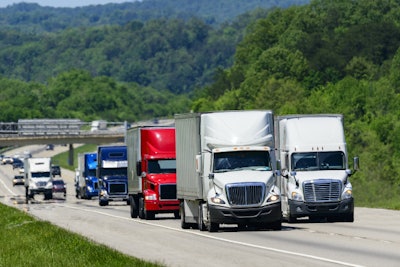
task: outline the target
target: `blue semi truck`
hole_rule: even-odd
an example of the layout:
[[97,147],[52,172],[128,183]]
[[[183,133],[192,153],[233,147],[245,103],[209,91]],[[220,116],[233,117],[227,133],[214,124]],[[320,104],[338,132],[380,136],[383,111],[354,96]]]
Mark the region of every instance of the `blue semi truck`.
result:
[[85,199],[90,199],[99,195],[99,187],[98,178],[96,177],[97,161],[97,152],[92,152],[90,153],[86,153],[78,154],[78,167],[76,170],[75,184],[76,192],[76,197],[80,199],[80,198]]
[[96,176],[98,177],[100,189],[99,194],[99,205],[104,206],[108,205],[110,201],[126,201],[129,206],[127,175],[127,148],[124,144],[119,146],[98,146],[97,153],[98,160]]

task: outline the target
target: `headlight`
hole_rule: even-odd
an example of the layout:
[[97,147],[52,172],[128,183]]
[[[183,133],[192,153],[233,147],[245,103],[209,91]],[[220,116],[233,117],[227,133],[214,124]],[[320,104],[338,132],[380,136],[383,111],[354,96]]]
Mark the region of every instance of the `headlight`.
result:
[[279,199],[279,195],[272,195],[268,198],[267,202],[272,202],[280,200]]
[[216,204],[225,204],[225,201],[220,198],[217,196],[215,197],[211,197],[211,201]]
[[297,192],[292,192],[291,197],[292,195],[292,200],[301,201],[302,201],[302,195]]
[[157,198],[156,194],[149,194],[151,195],[146,195],[145,198],[145,200],[157,200]]
[[350,189],[348,189],[344,191],[342,195],[342,199],[348,199],[352,197],[352,190]]

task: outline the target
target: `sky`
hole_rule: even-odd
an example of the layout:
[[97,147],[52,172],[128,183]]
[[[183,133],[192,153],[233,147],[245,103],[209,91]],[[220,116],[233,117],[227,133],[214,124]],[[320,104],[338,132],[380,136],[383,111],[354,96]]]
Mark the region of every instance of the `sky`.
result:
[[3,8],[9,5],[16,3],[26,2],[27,3],[36,3],[42,6],[59,7],[79,7],[91,5],[99,5],[111,3],[115,3],[134,2],[138,0],[0,0],[0,8]]

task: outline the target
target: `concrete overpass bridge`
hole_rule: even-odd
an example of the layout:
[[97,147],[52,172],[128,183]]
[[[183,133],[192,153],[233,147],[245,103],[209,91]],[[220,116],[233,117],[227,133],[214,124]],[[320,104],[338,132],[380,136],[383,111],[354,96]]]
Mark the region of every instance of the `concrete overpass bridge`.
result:
[[125,143],[126,132],[128,128],[138,125],[161,126],[173,126],[174,120],[144,121],[130,125],[126,122],[111,122],[97,121],[89,123],[74,119],[35,119],[31,120],[19,120],[16,124],[15,122],[9,123],[0,122],[0,147],[33,145],[38,144],[69,144],[69,164],[73,166],[73,144],[98,144]]

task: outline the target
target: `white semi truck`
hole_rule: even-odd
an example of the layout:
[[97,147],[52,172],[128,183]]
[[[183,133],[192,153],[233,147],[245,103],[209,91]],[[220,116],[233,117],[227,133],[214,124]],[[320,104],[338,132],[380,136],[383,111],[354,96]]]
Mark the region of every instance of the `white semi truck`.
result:
[[269,111],[223,111],[219,112],[179,114],[175,115],[177,176],[177,196],[180,201],[181,228],[186,229],[191,227],[212,232],[218,231],[221,224],[237,224],[240,230],[245,227],[270,228],[276,230],[281,230],[281,211],[280,192],[276,182],[276,162],[274,148],[273,112]]
[[[298,218],[307,217],[311,220],[326,219],[330,221],[354,221],[354,202],[351,185],[349,178],[353,173],[348,166],[348,157],[344,131],[343,116],[339,114],[320,114],[306,115],[298,115],[276,116],[275,121],[275,131],[278,163],[281,169],[279,180],[281,192],[283,218],[289,222],[295,222]],[[354,157],[354,171],[358,170],[358,158]]]
[[34,197],[34,195],[39,194],[43,194],[45,199],[52,199],[53,195],[52,193],[53,183],[53,178],[51,174],[51,158],[25,158],[24,163],[25,180],[26,194],[27,200]]

